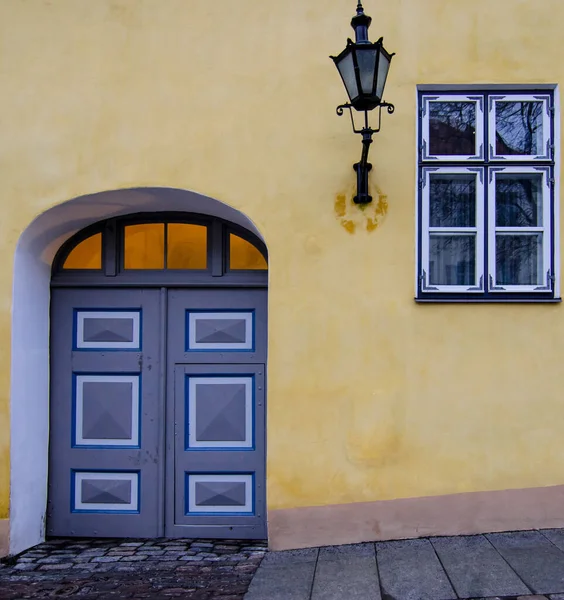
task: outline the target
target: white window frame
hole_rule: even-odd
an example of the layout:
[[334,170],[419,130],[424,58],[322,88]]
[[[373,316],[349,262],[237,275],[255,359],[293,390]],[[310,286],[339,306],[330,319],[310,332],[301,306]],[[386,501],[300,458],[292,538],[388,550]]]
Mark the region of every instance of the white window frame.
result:
[[[423,97],[422,106],[422,161],[483,161],[485,155],[484,132],[484,109],[483,104],[484,100],[483,96],[468,94],[470,95],[429,95]],[[434,102],[439,102],[443,103],[452,102],[463,102],[474,103],[476,107],[475,138],[476,138],[475,151],[473,155],[433,155],[429,153],[430,145],[430,128],[429,124],[430,106]]]
[[[552,244],[551,235],[552,231],[550,167],[513,166],[509,167],[493,167],[490,171],[488,195],[489,248],[488,263],[489,278],[487,290],[493,293],[509,292],[535,293],[552,291],[551,252]],[[541,174],[543,195],[542,200],[542,226],[528,227],[496,227],[496,175],[509,173],[517,174]],[[542,283],[531,285],[497,285],[496,266],[496,233],[532,234],[541,233],[543,237],[543,250],[542,255],[543,265],[542,270],[543,276]]]
[[[422,280],[421,284],[423,291],[458,293],[484,293],[484,212],[485,198],[484,169],[473,167],[423,167],[422,196],[422,237],[421,241],[422,255]],[[472,227],[430,227],[430,176],[439,174],[472,175],[476,178],[476,225]],[[476,234],[476,261],[475,284],[471,286],[445,285],[438,285],[430,283],[430,272],[429,237],[433,234]]]
[[[559,168],[560,154],[560,119],[559,89],[557,85],[492,85],[469,86],[457,85],[417,85],[417,99],[418,105],[416,162],[417,166],[416,255],[416,302],[560,302]],[[482,253],[483,261],[476,269],[483,269],[483,284],[479,279],[477,289],[454,286],[430,284],[429,261],[429,169],[433,171],[451,169],[459,173],[465,168],[480,169],[484,172],[482,246],[476,250]],[[543,250],[539,260],[543,261],[543,277],[537,279],[543,284],[527,286],[495,284],[495,234],[500,228],[495,228],[495,185],[492,180],[496,171],[503,173],[503,169],[512,169],[516,172],[526,173],[530,169],[543,172],[543,225],[539,230],[543,235]],[[429,103],[433,101],[460,101],[477,100],[481,97],[483,131],[477,135],[483,135],[484,155],[480,158],[460,156],[431,156],[427,154],[429,139]],[[498,101],[543,101],[543,143],[547,154],[531,156],[491,156],[490,141],[495,142],[495,106]],[[514,228],[526,230],[532,232],[532,228]]]
[[[505,160],[513,162],[539,160],[547,161],[552,159],[551,125],[550,104],[550,96],[538,94],[524,94],[522,95],[502,95],[489,97],[489,110],[488,119],[489,137],[488,146],[489,158],[494,161],[501,160]],[[542,112],[543,118],[543,139],[542,146],[545,150],[544,154],[530,155],[497,155],[496,150],[491,140],[495,140],[496,124],[496,108],[497,102],[543,102],[543,108]]]

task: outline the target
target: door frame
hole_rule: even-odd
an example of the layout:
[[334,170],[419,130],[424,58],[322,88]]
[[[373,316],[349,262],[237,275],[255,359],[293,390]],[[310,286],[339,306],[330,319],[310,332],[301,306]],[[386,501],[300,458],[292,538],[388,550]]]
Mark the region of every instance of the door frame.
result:
[[[165,448],[165,458],[160,469],[166,471],[167,460],[166,438],[168,423],[168,391],[170,385],[174,391],[174,380],[168,381],[167,348],[168,291],[173,288],[191,288],[228,289],[247,288],[268,290],[268,270],[260,271],[245,270],[235,271],[229,269],[229,237],[231,233],[241,237],[256,247],[268,262],[267,247],[258,236],[241,226],[220,218],[194,213],[172,212],[152,212],[148,213],[136,213],[95,223],[78,232],[60,247],[53,262],[50,285],[52,289],[63,288],[83,289],[92,288],[108,289],[147,288],[160,288],[160,322],[161,328],[159,358],[160,395],[163,414],[163,426],[159,431],[159,448]],[[208,268],[206,272],[185,270],[146,270],[126,271],[122,268],[123,260],[123,230],[127,224],[174,222],[208,225]],[[87,238],[97,233],[102,233],[103,262],[101,271],[64,270],[62,265],[72,249]],[[164,472],[160,483],[163,487],[159,496],[159,528],[166,536],[166,472]],[[264,439],[263,457],[266,488],[266,465],[267,451],[266,440],[267,356],[264,360]],[[266,504],[265,500],[264,519],[266,533]],[[265,334],[268,341],[268,319]],[[53,346],[50,335],[49,350]],[[51,372],[51,359],[49,359],[49,372]],[[51,313],[56,307],[51,305]]]

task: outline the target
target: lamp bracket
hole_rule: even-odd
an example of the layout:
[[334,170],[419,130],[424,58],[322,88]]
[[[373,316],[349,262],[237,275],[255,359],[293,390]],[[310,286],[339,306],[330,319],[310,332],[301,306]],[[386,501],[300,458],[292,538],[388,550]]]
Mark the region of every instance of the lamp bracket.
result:
[[337,116],[343,116],[345,109],[349,110],[353,132],[357,134],[364,134],[366,130],[371,130],[372,134],[380,132],[381,126],[381,118],[382,108],[386,108],[388,113],[389,114],[393,114],[395,110],[395,106],[390,103],[382,102],[377,106],[378,110],[378,125],[376,129],[369,127],[368,114],[369,111],[364,111],[364,126],[361,130],[356,128],[352,110],[354,107],[350,104],[339,105],[336,109]]
[[381,118],[382,108],[386,108],[388,113],[391,114],[395,111],[394,105],[383,102],[378,105],[378,125],[376,129],[369,127],[368,115],[368,111],[364,111],[364,126],[361,130],[356,128],[352,111],[353,106],[349,104],[339,105],[336,110],[338,116],[343,116],[345,109],[349,109],[353,132],[362,135],[362,153],[360,161],[352,166],[357,174],[357,194],[353,199],[356,204],[367,204],[371,202],[372,198],[369,193],[368,175],[373,166],[368,161],[369,148],[372,142],[373,133],[379,133],[381,126]]

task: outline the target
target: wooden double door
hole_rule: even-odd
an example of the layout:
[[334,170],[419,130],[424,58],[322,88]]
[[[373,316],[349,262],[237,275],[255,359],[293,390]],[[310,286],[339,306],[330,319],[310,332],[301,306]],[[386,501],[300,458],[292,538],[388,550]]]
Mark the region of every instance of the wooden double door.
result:
[[266,538],[265,473],[265,429],[267,317],[266,290],[230,289],[54,289],[52,294],[50,434],[47,530],[48,536]]

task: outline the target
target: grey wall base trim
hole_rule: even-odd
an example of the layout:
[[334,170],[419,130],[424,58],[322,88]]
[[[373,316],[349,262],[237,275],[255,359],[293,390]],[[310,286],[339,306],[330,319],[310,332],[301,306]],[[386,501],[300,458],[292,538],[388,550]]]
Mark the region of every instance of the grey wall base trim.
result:
[[397,539],[405,539],[430,536],[441,536],[564,527],[564,485],[548,487],[470,493],[347,504],[274,510],[268,512],[269,545],[272,550],[281,550]]

